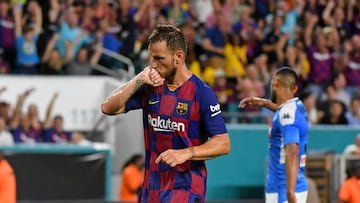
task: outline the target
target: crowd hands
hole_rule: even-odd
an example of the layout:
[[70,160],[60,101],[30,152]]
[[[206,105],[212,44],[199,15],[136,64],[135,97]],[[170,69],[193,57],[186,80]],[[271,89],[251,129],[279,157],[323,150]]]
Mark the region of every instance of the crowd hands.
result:
[[0,20],[15,25],[13,30],[0,22],[0,29],[8,35],[0,41],[3,50],[0,59],[0,69],[3,74],[95,75],[101,74],[93,68],[98,64],[113,69],[123,68],[123,64],[116,62],[109,56],[102,54],[104,49],[129,57],[133,61],[138,72],[149,63],[146,40],[153,26],[160,23],[175,24],[183,30],[188,44],[187,64],[190,70],[205,81],[216,92],[227,122],[242,123],[269,123],[273,114],[264,108],[253,106],[238,108],[239,102],[246,97],[268,98],[270,94],[270,81],[272,73],[281,66],[290,66],[298,73],[299,79],[297,95],[303,100],[308,110],[310,124],[340,124],[360,126],[360,29],[359,25],[360,13],[360,2],[353,0],[338,1],[332,0],[274,0],[266,1],[244,0],[111,0],[50,0],[49,5],[30,0],[25,5],[7,0],[0,0]]
[[[26,111],[23,113],[24,103],[25,101],[35,89],[34,88],[30,88],[19,94],[16,104],[14,106],[6,101],[0,101],[0,146],[18,144],[16,143],[30,144],[43,143],[66,144],[71,144],[86,145],[90,144],[90,141],[86,139],[85,135],[81,132],[69,131],[64,129],[64,118],[60,115],[52,116],[53,107],[58,97],[58,93],[54,93],[48,104],[44,121],[41,122],[38,111],[38,106],[33,103],[29,104]],[[6,91],[6,87],[0,87],[0,94]]]

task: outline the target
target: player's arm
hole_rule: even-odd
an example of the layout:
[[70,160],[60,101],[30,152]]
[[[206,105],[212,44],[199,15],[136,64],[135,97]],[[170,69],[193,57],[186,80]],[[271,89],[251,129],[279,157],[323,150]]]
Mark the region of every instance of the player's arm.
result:
[[288,203],[294,203],[296,202],[295,191],[296,181],[297,179],[299,162],[298,157],[299,151],[299,147],[297,143],[289,143],[291,144],[287,144],[285,148],[286,152],[285,162],[286,164],[286,178],[287,176],[286,183],[286,193],[288,201]]
[[226,154],[230,152],[231,145],[228,133],[220,134],[212,137],[206,142],[198,146],[191,147],[183,149],[170,149],[160,154],[157,158],[155,162],[157,163],[162,162],[172,167],[183,163],[189,160],[206,160],[214,158],[218,156]]
[[120,114],[125,112],[126,103],[130,98],[133,95],[145,84],[148,84],[154,86],[159,86],[163,84],[164,80],[157,71],[150,67],[146,67],[145,69],[133,78],[113,91],[108,97],[101,105],[101,111],[105,114],[109,115],[113,115]]
[[278,106],[277,104],[267,99],[256,97],[247,97],[240,101],[239,106],[240,108],[244,108],[246,106],[255,106],[264,107],[269,109],[274,112],[277,110]]

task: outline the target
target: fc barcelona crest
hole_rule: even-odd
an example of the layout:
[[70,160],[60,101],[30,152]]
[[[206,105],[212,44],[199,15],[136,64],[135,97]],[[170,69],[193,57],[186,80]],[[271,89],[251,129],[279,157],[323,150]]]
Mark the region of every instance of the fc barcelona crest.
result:
[[187,113],[188,109],[188,105],[187,103],[179,102],[178,103],[176,109],[176,111],[179,115],[183,115]]

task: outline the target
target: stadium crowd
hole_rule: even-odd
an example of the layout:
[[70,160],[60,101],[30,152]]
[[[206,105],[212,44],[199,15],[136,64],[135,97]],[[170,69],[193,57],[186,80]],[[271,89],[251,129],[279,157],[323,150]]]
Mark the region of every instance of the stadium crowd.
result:
[[191,71],[202,79],[215,90],[227,122],[238,123],[265,123],[270,121],[272,113],[255,107],[238,108],[239,101],[247,96],[269,97],[270,78],[273,72],[281,66],[291,66],[298,74],[300,79],[297,96],[304,101],[309,113],[309,124],[339,124],[360,126],[360,0],[265,0],[261,1],[249,0],[51,0],[47,1],[25,0],[0,0],[0,74],[77,75],[96,75],[104,74],[92,68],[98,64],[113,70],[126,69],[125,65],[115,61],[107,55],[102,54],[104,49],[126,56],[133,61],[138,73],[148,62],[146,41],[152,27],[159,23],[168,23],[177,25],[185,34],[188,45],[187,63]]

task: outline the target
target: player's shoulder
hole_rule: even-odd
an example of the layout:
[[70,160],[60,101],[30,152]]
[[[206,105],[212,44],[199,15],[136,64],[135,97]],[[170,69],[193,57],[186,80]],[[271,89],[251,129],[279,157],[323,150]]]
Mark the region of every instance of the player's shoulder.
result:
[[198,90],[197,91],[201,92],[206,91],[212,91],[212,88],[202,80],[194,74],[193,74],[191,78],[190,77],[190,81],[193,83],[194,87]]
[[297,108],[298,102],[297,104],[298,99],[296,98],[295,98],[288,101],[280,106],[279,115],[280,123],[283,125],[289,124],[293,124],[295,121],[295,116]]

